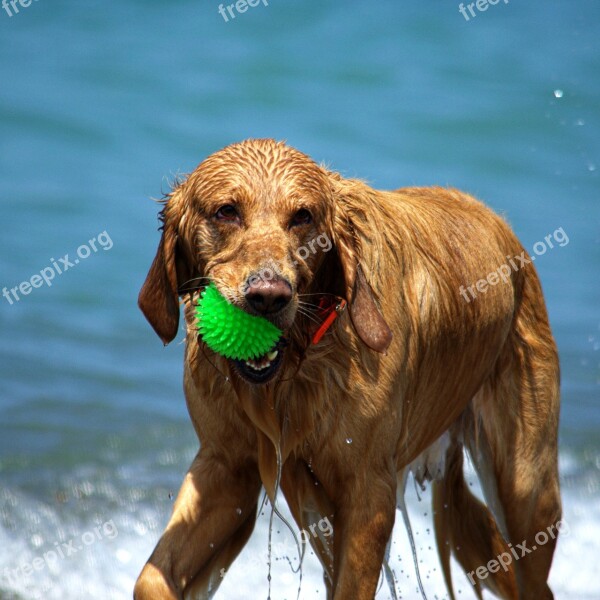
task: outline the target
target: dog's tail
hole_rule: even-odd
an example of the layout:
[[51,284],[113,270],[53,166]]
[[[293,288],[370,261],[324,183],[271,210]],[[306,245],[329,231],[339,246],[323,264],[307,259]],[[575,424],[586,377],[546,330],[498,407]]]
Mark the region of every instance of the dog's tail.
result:
[[[464,570],[478,597],[482,599],[482,589],[487,588],[493,593],[502,598],[517,598],[518,594],[511,553],[487,507],[470,492],[463,473],[463,450],[461,444],[455,444],[448,452],[445,477],[440,481],[433,481],[433,510],[437,547],[450,599],[455,600],[453,592],[450,565],[450,555],[453,554]],[[490,569],[486,566],[491,560],[495,560],[495,564],[490,564]],[[477,572],[479,566],[485,569]]]

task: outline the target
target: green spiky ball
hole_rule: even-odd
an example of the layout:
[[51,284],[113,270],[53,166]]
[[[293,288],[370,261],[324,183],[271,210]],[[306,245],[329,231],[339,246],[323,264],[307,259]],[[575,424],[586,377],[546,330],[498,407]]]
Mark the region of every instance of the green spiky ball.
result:
[[264,318],[250,315],[241,309],[231,304],[226,300],[212,282],[201,294],[197,304],[196,315],[198,319],[198,330],[202,339],[211,350],[227,358],[238,360],[246,360],[258,358],[271,350],[282,335],[281,330]]

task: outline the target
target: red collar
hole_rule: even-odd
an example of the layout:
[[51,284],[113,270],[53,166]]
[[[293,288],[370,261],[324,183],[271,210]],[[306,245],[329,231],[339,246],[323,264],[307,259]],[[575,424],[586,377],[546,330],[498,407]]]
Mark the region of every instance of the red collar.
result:
[[324,295],[319,299],[318,311],[319,315],[323,320],[321,324],[313,335],[312,340],[312,344],[318,344],[322,337],[332,325],[336,319],[345,309],[347,304],[346,300],[340,297],[331,295]]

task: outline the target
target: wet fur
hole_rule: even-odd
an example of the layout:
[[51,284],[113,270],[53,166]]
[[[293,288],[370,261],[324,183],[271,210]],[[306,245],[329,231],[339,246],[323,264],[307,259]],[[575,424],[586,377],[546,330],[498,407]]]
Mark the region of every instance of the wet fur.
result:
[[[186,340],[184,383],[187,404],[201,447],[180,490],[170,523],[136,583],[135,599],[209,598],[252,532],[261,485],[273,496],[278,472],[276,448],[281,452],[281,488],[299,527],[305,529],[326,515],[334,525],[333,539],[313,539],[313,547],[323,562],[328,599],[373,599],[384,555],[395,520],[396,492],[406,469],[447,431],[450,437],[445,472],[437,477],[433,494],[439,550],[448,585],[450,549],[468,572],[488,562],[511,543],[527,540],[561,519],[556,456],[559,395],[558,359],[537,274],[531,264],[511,274],[511,282],[498,284],[468,303],[459,293],[460,285],[469,286],[524,250],[506,223],[474,198],[449,188],[420,188],[380,191],[327,170],[287,145],[269,140],[247,140],[210,156],[170,194],[162,213],[163,229],[158,251],[140,295],[140,307],[165,344],[178,334],[180,297],[185,314]],[[318,346],[309,345],[310,317],[299,312],[297,302],[276,319],[288,330],[290,343],[276,381],[255,387],[238,377],[227,362],[198,343],[193,307],[199,288],[212,278],[222,290],[235,290],[270,258],[278,261],[297,294],[330,293],[346,297],[350,306]],[[547,583],[555,542],[550,543],[481,582],[505,598],[553,598]],[[470,494],[461,472],[464,445],[490,480],[488,487],[505,539],[488,509]],[[219,205],[234,199],[245,216],[240,230],[225,230],[210,219]],[[293,251],[325,231],[335,247],[293,265]],[[310,208],[315,222],[301,231],[287,227],[290,214],[300,206]],[[243,296],[233,294],[232,300],[245,308]]]

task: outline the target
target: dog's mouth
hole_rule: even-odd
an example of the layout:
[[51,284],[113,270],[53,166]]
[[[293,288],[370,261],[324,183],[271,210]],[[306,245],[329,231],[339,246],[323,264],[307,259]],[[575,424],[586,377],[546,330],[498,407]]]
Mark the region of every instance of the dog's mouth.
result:
[[254,359],[244,360],[230,360],[238,374],[246,381],[253,384],[265,384],[272,380],[277,374],[281,367],[285,350],[285,344],[279,341],[271,350],[262,356]]

